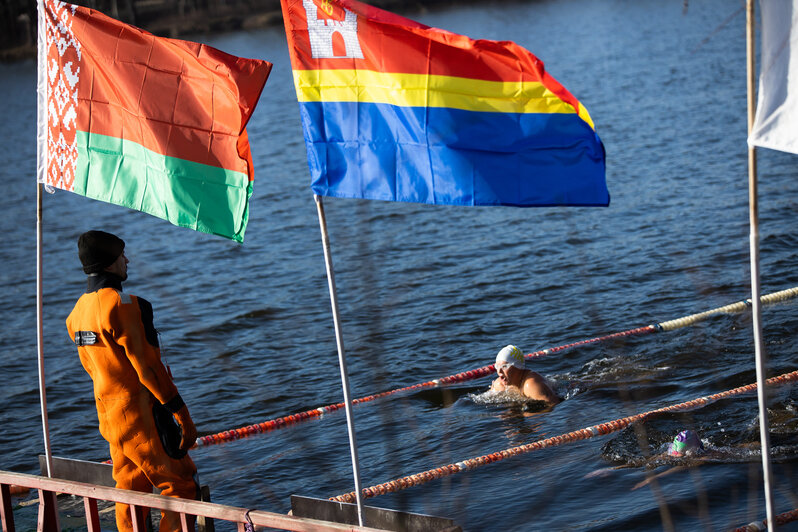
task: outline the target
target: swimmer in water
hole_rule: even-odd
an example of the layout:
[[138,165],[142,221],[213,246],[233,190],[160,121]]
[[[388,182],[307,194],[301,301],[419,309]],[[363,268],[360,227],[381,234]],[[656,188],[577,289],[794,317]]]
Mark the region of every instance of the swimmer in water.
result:
[[701,455],[706,449],[695,431],[687,429],[682,431],[677,434],[672,443],[671,442],[665,455],[673,457],[683,457],[689,455]]
[[[677,464],[659,473],[651,475],[630,489],[635,490],[645,486],[657,479],[670,474],[685,470],[692,466],[699,465],[712,453],[707,453],[701,440],[695,431],[688,429],[679,432],[668,446],[667,450],[646,460],[650,464],[660,464],[675,459],[680,459],[672,463]],[[604,476],[615,470],[636,467],[640,466],[639,462],[600,469],[586,475],[585,478]]]
[[543,401],[548,405],[553,405],[558,403],[562,400],[554,393],[544,377],[533,371],[525,369],[525,362],[523,353],[519,348],[513,345],[508,345],[499,351],[496,358],[495,367],[498,376],[491,385],[491,390],[499,392],[504,391],[515,393],[530,399]]
[[670,443],[666,452],[654,457],[655,459],[668,457],[671,458],[692,458],[696,460],[691,464],[675,466],[655,475],[652,475],[633,486],[632,490],[638,489],[647,485],[653,481],[667,475],[684,470],[693,465],[700,465],[705,453],[704,445],[695,431],[688,429],[680,432],[675,436],[674,440]]

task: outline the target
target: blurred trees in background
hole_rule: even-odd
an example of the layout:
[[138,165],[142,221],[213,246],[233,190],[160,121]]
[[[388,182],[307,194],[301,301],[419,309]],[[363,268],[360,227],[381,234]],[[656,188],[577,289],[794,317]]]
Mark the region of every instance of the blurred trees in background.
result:
[[35,44],[36,34],[36,0],[2,0],[0,3],[0,48],[9,48],[17,46],[23,46]]
[[[280,0],[71,0],[70,3],[92,8],[114,18],[139,27],[159,36],[171,37],[255,28],[282,23]],[[37,0],[0,0],[0,61],[34,57],[37,38]],[[481,1],[477,0],[366,0],[368,4],[385,9],[403,11],[421,9],[434,4],[446,4]]]
[[[155,34],[174,37],[187,33],[230,30],[264,25],[274,19],[279,20],[280,0],[72,0],[71,3],[96,9],[112,17],[145,29]],[[35,46],[37,25],[37,0],[0,0],[0,49]]]

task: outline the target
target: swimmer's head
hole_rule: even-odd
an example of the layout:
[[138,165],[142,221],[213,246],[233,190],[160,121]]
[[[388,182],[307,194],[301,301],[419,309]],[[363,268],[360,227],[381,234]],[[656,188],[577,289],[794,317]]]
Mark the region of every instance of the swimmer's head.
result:
[[693,431],[688,429],[680,432],[669,445],[668,452],[669,455],[678,457],[683,456],[689,452],[692,453],[697,453],[704,450],[703,444],[696,433]]
[[513,366],[519,369],[525,369],[525,361],[523,353],[519,348],[513,345],[507,345],[498,352],[495,363],[495,368],[497,373],[501,367],[508,366]]

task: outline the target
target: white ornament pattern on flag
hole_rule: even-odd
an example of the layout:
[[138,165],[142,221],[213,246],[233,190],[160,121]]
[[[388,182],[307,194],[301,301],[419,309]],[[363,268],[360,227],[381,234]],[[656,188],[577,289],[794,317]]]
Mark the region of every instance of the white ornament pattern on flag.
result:
[[76,10],[76,6],[55,0],[47,0],[46,4],[47,82],[48,95],[47,112],[49,119],[47,130],[48,160],[45,185],[72,191],[73,188],[78,157],[77,136],[78,85],[80,70],[81,48],[72,31],[72,18]]

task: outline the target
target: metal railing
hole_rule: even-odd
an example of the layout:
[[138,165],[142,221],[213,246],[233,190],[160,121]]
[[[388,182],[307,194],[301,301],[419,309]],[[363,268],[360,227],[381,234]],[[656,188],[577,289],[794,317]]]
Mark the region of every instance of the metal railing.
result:
[[295,531],[320,532],[332,531],[374,532],[378,529],[298,517],[263,511],[131,491],[85,483],[4,471],[0,471],[0,514],[3,532],[15,532],[11,490],[12,485],[39,491],[38,532],[60,532],[57,494],[67,494],[83,498],[88,532],[100,532],[98,500],[117,502],[130,505],[134,529],[138,532],[146,532],[146,523],[144,517],[147,509],[172,511],[180,514],[183,532],[192,532],[191,516],[208,518],[236,523],[239,532],[245,532],[246,528],[262,527]]

